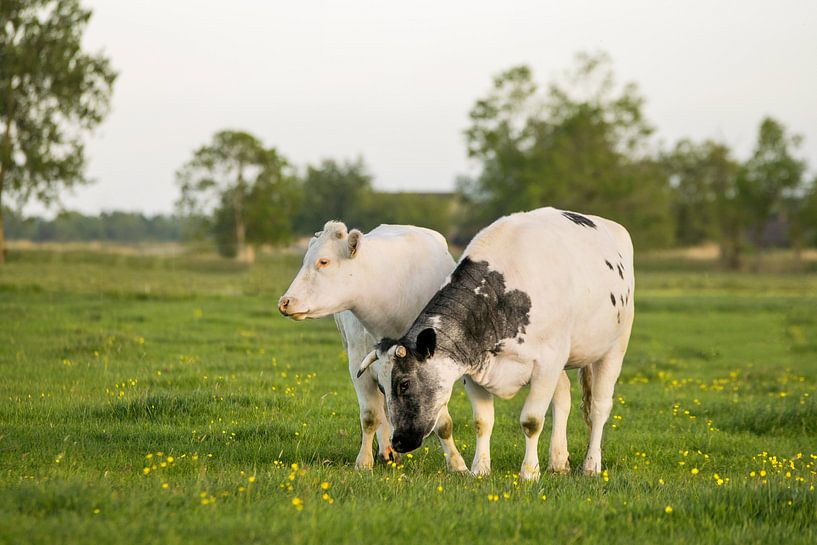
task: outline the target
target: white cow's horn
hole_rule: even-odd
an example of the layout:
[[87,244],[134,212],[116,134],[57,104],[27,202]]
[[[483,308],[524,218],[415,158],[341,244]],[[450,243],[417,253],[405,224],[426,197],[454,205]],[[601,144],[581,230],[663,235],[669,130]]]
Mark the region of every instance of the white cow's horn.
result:
[[372,350],[362,361],[359,367],[357,374],[358,379],[365,371],[368,367],[378,359],[377,350]]

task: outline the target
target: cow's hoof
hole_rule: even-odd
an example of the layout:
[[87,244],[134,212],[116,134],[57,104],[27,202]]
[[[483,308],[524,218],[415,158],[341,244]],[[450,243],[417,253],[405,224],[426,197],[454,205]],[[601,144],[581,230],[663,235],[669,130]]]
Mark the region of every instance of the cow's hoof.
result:
[[519,476],[521,480],[526,481],[538,481],[540,477],[540,472],[538,466],[531,467],[525,464],[520,471]]
[[601,464],[592,459],[586,459],[583,465],[583,471],[584,475],[591,476],[598,476],[601,472]]
[[355,470],[360,471],[368,471],[372,470],[373,466],[373,460],[370,455],[368,459],[362,458],[358,458],[355,463]]
[[450,457],[446,459],[446,465],[449,472],[458,473],[465,473],[469,471],[462,457],[458,455],[459,456],[454,457]]
[[548,466],[548,471],[555,474],[569,474],[571,470],[570,465],[568,460],[563,463],[557,464],[552,464]]
[[476,462],[472,465],[471,474],[476,477],[487,476],[491,473],[491,469],[490,462]]
[[378,454],[376,459],[378,463],[384,464],[388,465],[390,462],[396,465],[401,462],[401,457],[397,452],[390,448]]

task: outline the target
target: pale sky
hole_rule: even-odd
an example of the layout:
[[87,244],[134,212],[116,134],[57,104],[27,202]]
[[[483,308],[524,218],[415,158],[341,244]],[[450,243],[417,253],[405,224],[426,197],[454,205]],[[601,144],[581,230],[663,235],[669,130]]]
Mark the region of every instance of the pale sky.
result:
[[683,137],[720,139],[731,145],[741,159],[750,152],[761,117],[771,114],[806,139],[801,151],[814,171],[817,166],[817,1],[790,1],[524,1],[312,1],[95,0],[86,42],[91,50],[104,49],[120,73],[113,95],[112,113],[88,141],[89,174],[98,181],[65,199],[66,207],[89,213],[115,209],[170,213],[178,195],[173,172],[218,129],[235,128],[253,132],[300,167],[326,157],[351,158],[361,154],[373,173],[377,189],[439,191],[452,190],[457,175],[473,170],[466,157],[462,130],[468,125],[467,111],[489,88],[492,75],[519,63],[530,64],[538,81],[545,83],[569,67],[576,52],[604,50],[610,54],[619,81],[636,81],[647,100],[646,116],[658,129],[656,137],[668,145]]

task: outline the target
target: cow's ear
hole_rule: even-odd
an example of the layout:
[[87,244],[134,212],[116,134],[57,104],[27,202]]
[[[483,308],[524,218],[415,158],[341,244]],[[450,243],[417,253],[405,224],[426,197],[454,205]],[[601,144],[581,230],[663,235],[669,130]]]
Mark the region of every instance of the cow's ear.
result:
[[362,232],[354,228],[348,235],[347,243],[348,253],[350,258],[355,256],[359,250],[363,242],[364,236]]
[[436,331],[432,328],[426,328],[419,333],[416,343],[416,350],[424,360],[433,356],[436,348]]

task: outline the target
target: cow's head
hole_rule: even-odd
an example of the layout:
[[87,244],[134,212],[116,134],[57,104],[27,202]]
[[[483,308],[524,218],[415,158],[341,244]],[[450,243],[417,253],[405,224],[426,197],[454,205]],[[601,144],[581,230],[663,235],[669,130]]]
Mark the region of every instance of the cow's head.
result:
[[386,398],[391,423],[393,428],[392,445],[397,452],[408,452],[420,447],[424,438],[434,431],[441,410],[449,401],[454,383],[462,374],[462,369],[449,357],[436,352],[436,332],[432,327],[421,331],[415,340],[405,337],[399,341],[384,339],[362,362],[358,372],[358,377],[370,366]]
[[363,234],[357,228],[347,233],[347,227],[342,222],[330,221],[324,225],[323,231],[319,232],[311,239],[300,270],[285,293],[280,299],[278,307],[282,315],[298,320],[322,317],[352,308],[356,294],[354,279],[356,266],[356,259],[364,240]]

